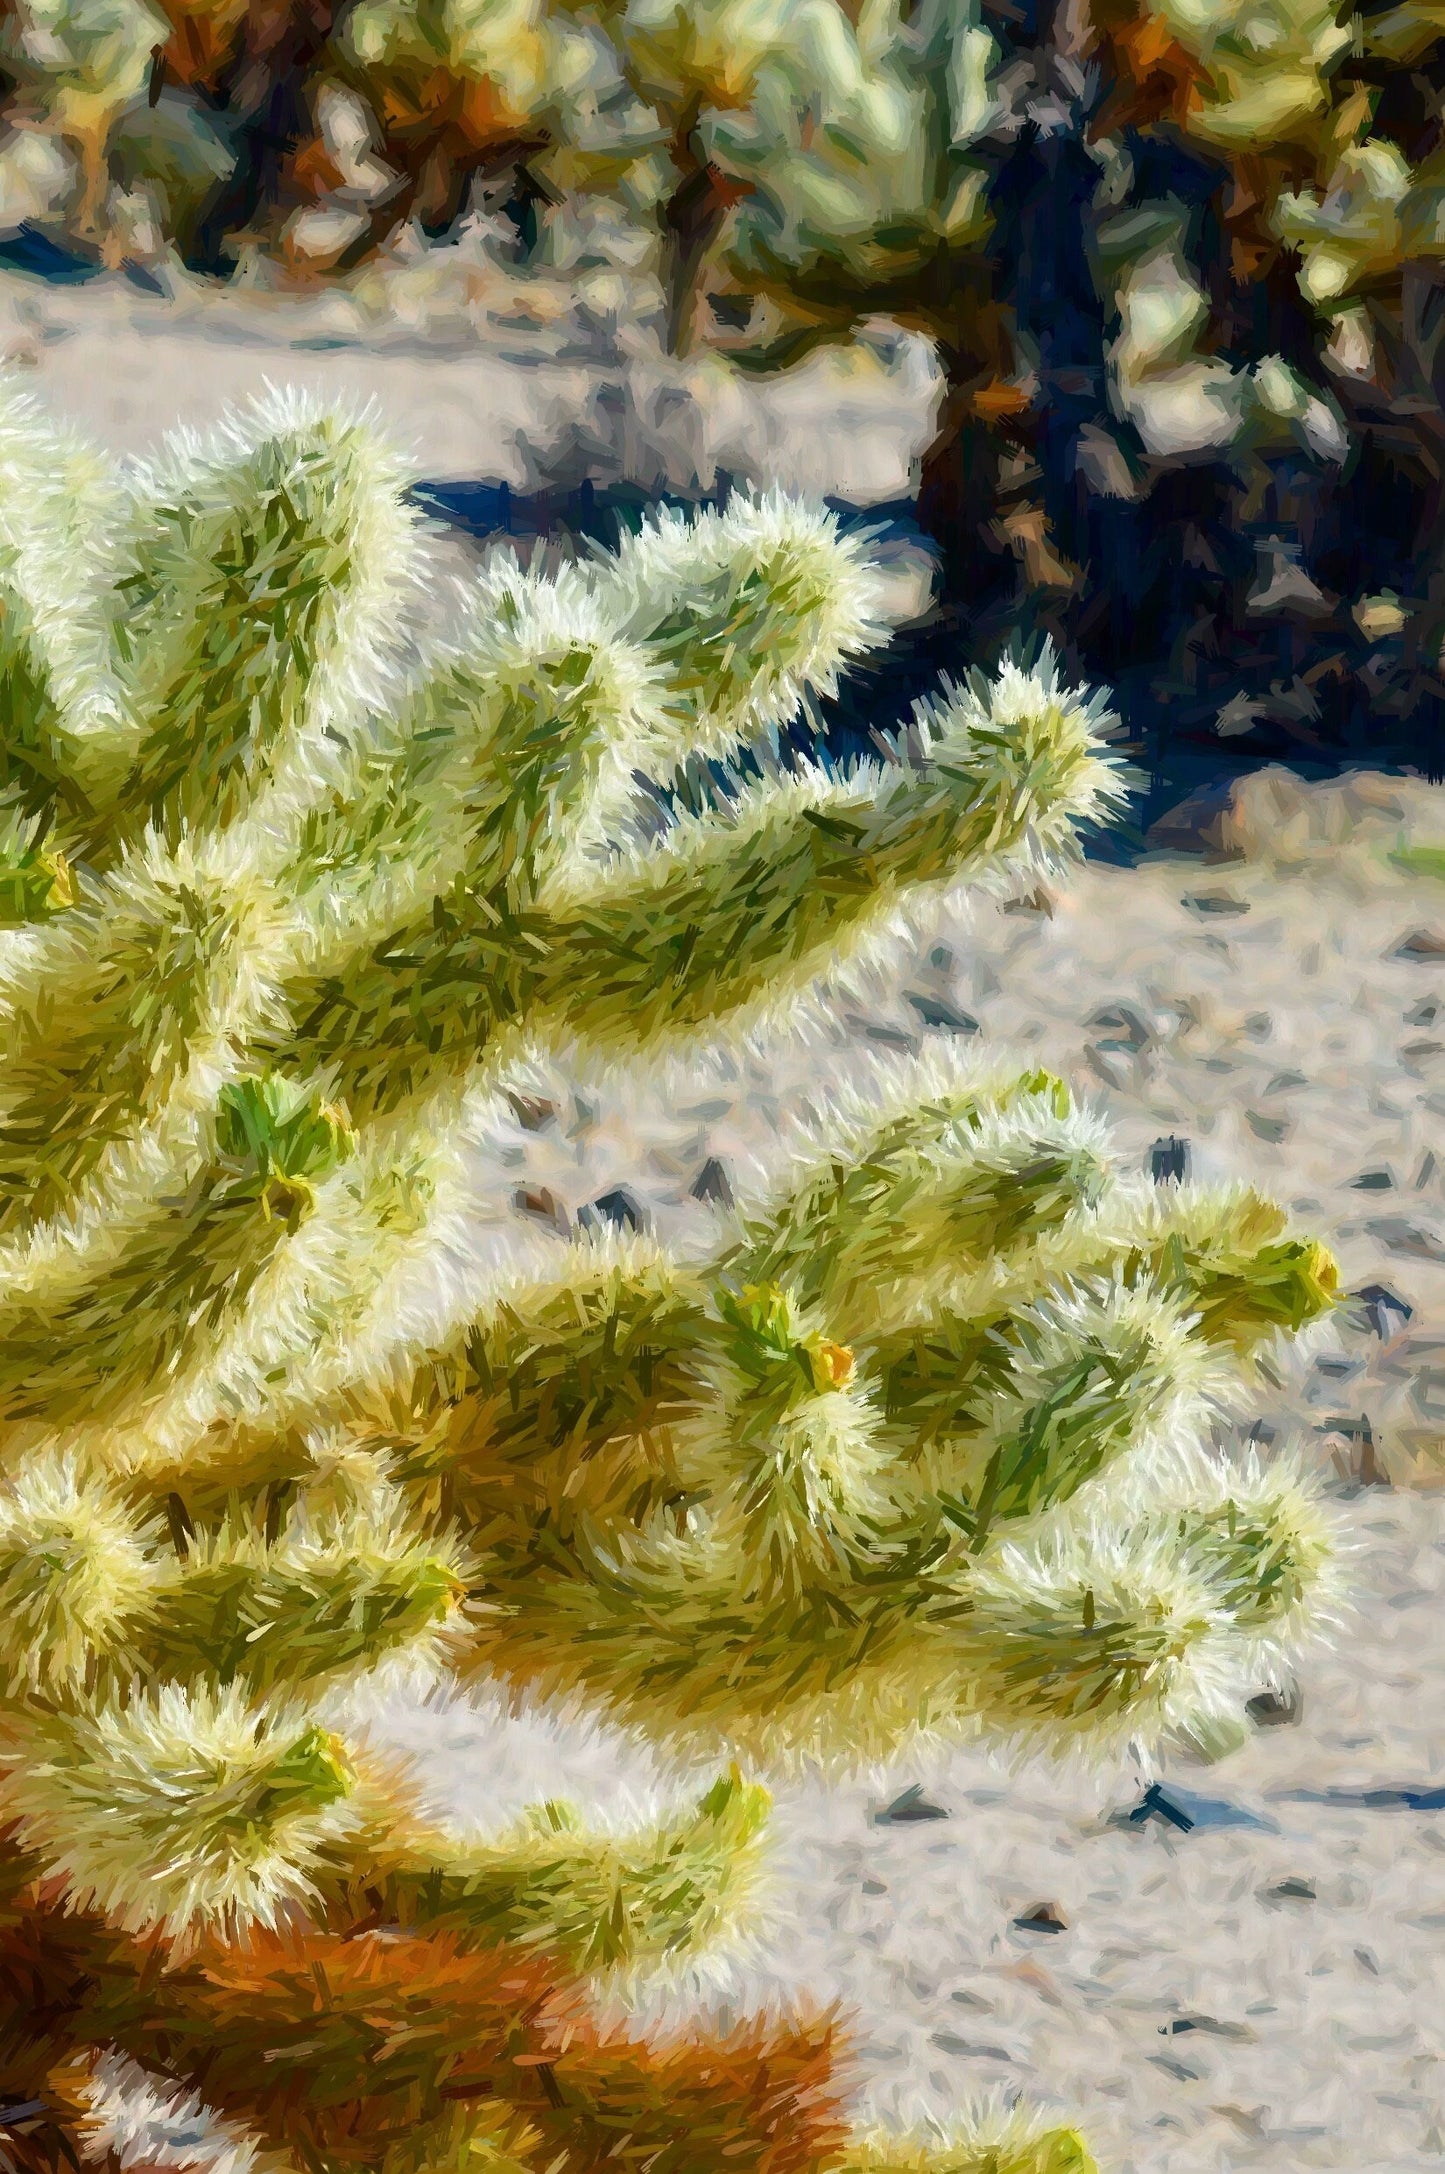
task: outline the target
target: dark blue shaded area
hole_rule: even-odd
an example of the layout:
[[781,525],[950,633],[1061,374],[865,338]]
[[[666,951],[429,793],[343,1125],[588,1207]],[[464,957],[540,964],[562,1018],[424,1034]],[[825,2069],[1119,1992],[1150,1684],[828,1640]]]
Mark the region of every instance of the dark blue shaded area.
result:
[[99,276],[102,268],[98,262],[63,246],[48,234],[33,226],[23,225],[15,233],[0,240],[0,268],[40,277],[53,284],[72,285],[86,282]]
[[1172,1783],[1155,1783],[1147,1787],[1138,1805],[1116,1819],[1125,1825],[1142,1825],[1154,1818],[1184,1834],[1202,1828],[1245,1827],[1265,1831],[1277,1831],[1273,1822],[1229,1801],[1200,1795]]
[[[711,490],[659,491],[625,481],[599,486],[588,480],[575,486],[527,494],[514,492],[508,484],[479,481],[421,481],[411,494],[423,510],[471,536],[529,541],[545,536],[586,540],[613,550],[625,534],[638,531],[648,511],[661,508],[685,510],[725,507],[737,485],[732,476],[722,471]],[[922,536],[910,500],[860,508],[836,497],[824,502],[838,514],[844,530],[866,529],[887,536]]]
[[950,1815],[946,1808],[934,1802],[925,1795],[921,1785],[916,1784],[910,1786],[885,1807],[872,1814],[872,1825],[883,1825],[924,1823],[947,1819]]
[[1396,1787],[1381,1786],[1372,1788],[1350,1789],[1344,1788],[1296,1789],[1274,1793],[1276,1800],[1316,1804],[1338,1808],[1381,1809],[1404,1809],[1422,1812],[1445,1811],[1445,1786],[1417,1787],[1400,1786]]

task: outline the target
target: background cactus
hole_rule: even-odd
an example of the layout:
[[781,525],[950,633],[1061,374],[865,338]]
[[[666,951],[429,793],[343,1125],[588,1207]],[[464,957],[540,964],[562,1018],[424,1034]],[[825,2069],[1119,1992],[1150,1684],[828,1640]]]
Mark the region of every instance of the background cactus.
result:
[[924,463],[921,514],[944,545],[975,653],[996,659],[1020,626],[1053,637],[1082,675],[1109,675],[1139,729],[1194,737],[1227,756],[1426,746],[1442,692],[1438,372],[1440,31],[1430,7],[1332,9],[1315,0],[1203,9],[1173,0],[1101,0],[1092,8],[1003,9],[952,0],[712,0],[682,9],[658,0],[576,9],[560,0],[289,0],[10,0],[0,19],[10,130],[0,149],[0,216],[13,232],[47,222],[104,256],[288,283],[384,256],[366,306],[396,276],[391,244],[473,228],[467,278],[528,284],[533,312],[617,330],[640,315],[679,347],[702,340],[769,367],[884,314],[931,337],[949,375],[938,436]]
[[[1154,1189],[1116,1174],[1102,1127],[1050,1076],[919,1060],[783,1146],[773,1177],[684,1258],[633,1234],[478,1245],[466,1156],[528,1056],[573,1045],[652,1065],[696,1040],[787,1015],[807,985],[928,896],[1057,864],[1120,791],[1101,701],[1072,693],[1048,657],[940,690],[872,761],[840,771],[784,759],[782,727],[886,632],[865,541],[778,495],[646,522],[613,556],[548,571],[499,556],[457,593],[446,637],[423,631],[424,552],[395,465],[364,424],[282,396],[141,468],[114,471],[4,388],[0,521],[8,925],[0,933],[0,2106],[34,2155],[115,2143],[144,2084],[230,2124],[234,2150],[315,2166],[593,2168],[623,2149],[663,2168],[1083,2170],[1074,2133],[1013,2126],[928,2140],[849,2137],[831,2023],[806,2019],[663,2043],[601,2027],[592,1995],[643,1981],[758,1910],[768,1770],[974,1736],[1097,1757],[1219,1720],[1293,1663],[1331,1592],[1330,1528],[1303,1471],[1229,1462],[1210,1435],[1234,1369],[1329,1303],[1333,1265],[1252,1195]],[[692,1800],[646,1831],[589,1833],[564,1805],[460,1834],[368,1746],[347,1695],[381,1669],[578,1698],[709,1764]]]

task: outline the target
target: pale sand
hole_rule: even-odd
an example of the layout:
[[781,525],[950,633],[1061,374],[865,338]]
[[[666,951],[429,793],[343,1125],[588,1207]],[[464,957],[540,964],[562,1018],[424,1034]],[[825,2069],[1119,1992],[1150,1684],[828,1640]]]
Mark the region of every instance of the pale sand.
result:
[[[1080,2119],[1114,2174],[1335,2167],[1399,2174],[1445,2160],[1440,1933],[1445,1923],[1445,1813],[1316,1800],[1326,1792],[1440,1787],[1445,1610],[1441,1496],[1368,1490],[1342,1503],[1359,1536],[1358,1612],[1335,1651],[1307,1671],[1302,1724],[1263,1732],[1229,1761],[1178,1780],[1273,1823],[1192,1831],[1108,1826],[1105,1812],[1137,1801],[1137,1776],[1118,1772],[1086,1786],[1036,1768],[1012,1778],[974,1756],[877,1786],[790,1791],[779,1804],[777,1863],[792,1892],[738,1995],[802,1986],[856,2010],[867,2099],[884,2111],[1015,2089]],[[1376,796],[1363,836],[1342,855],[1311,849],[1306,816],[1295,868],[1160,860],[1130,872],[1090,867],[1042,914],[980,905],[967,920],[934,929],[833,1009],[833,1026],[807,1048],[721,1062],[664,1108],[619,1079],[583,1088],[558,1080],[556,1121],[494,1142],[475,1173],[484,1219],[536,1229],[542,1193],[561,1219],[621,1182],[661,1232],[699,1236],[707,1214],[688,1192],[708,1155],[740,1171],[823,1080],[927,1037],[908,991],[978,1022],[977,1046],[1057,1067],[1112,1113],[1125,1157],[1141,1159],[1159,1134],[1187,1134],[1198,1173],[1253,1176],[1338,1247],[1350,1285],[1385,1284],[1415,1311],[1386,1342],[1360,1319],[1317,1333],[1243,1422],[1309,1437],[1342,1483],[1357,1462],[1364,1414],[1385,1470],[1428,1491],[1445,1438],[1445,959],[1397,959],[1399,940],[1422,927],[1445,936],[1445,886],[1405,877],[1386,858],[1399,833],[1445,841],[1445,795],[1418,794],[1396,814]],[[120,285],[67,291],[0,279],[0,345],[50,399],[120,450],[147,450],[173,422],[203,423],[266,375],[376,400],[429,475],[536,483],[591,472],[686,480],[713,467],[878,501],[906,492],[937,388],[912,347],[893,351],[846,382],[822,373],[717,401],[718,384],[667,387],[635,366],[296,346],[245,314],[178,325],[166,306]],[[431,1778],[470,1818],[488,1820],[559,1786],[614,1816],[657,1782],[645,1761],[605,1737],[456,1710],[393,1715],[389,1732],[424,1749]],[[951,1817],[897,1829],[870,1825],[867,1811],[916,1777]],[[1066,1931],[1022,1934],[1011,1919],[1040,1900],[1061,1906]],[[1267,1894],[1289,1878],[1312,1885],[1314,1899]],[[1386,1173],[1389,1187],[1353,1189],[1366,1171]]]
[[559,340],[522,326],[509,341],[410,336],[399,327],[382,343],[359,336],[354,313],[334,294],[298,302],[185,288],[174,302],[144,292],[119,275],[67,287],[0,270],[0,360],[19,369],[51,406],[117,452],[149,452],[172,427],[203,428],[268,382],[298,385],[353,404],[370,404],[426,481],[481,480],[522,491],[623,478],[657,485],[710,487],[720,472],[871,505],[908,496],[942,390],[938,370],[923,340],[883,330],[863,349],[824,351],[785,377],[741,379],[716,357],[672,364],[641,338],[614,343]]

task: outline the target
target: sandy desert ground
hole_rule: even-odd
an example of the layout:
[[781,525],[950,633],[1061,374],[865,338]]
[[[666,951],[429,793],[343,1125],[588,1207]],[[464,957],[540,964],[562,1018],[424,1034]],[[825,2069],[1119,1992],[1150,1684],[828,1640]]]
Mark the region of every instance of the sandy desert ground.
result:
[[[1445,2163],[1445,1213],[1445,883],[1392,859],[1403,847],[1445,847],[1445,789],[1369,777],[1309,790],[1277,773],[1161,832],[1162,851],[1129,870],[1091,864],[1051,893],[986,901],[927,927],[861,984],[835,993],[809,1045],[719,1058],[664,1096],[637,1082],[561,1073],[536,1085],[542,1109],[479,1157],[475,1185],[491,1220],[563,1230],[604,1193],[625,1187],[641,1219],[680,1238],[705,1227],[708,1167],[737,1177],[823,1085],[943,1035],[1059,1068],[1114,1118],[1123,1155],[1143,1167],[1157,1139],[1185,1139],[1195,1173],[1255,1178],[1337,1248],[1354,1302],[1287,1361],[1240,1423],[1260,1440],[1302,1434],[1330,1474],[1357,1542],[1355,1615],[1307,1675],[1297,1722],[1259,1727],[1247,1747],[1210,1768],[1166,1773],[1188,1828],[1154,1817],[1130,1824],[1141,1777],[1118,1771],[1084,1784],[1035,1768],[1012,1775],[974,1755],[841,1788],[793,1787],[779,1798],[776,1869],[786,1900],[734,1993],[747,2000],[804,1987],[857,2013],[862,2093],[885,2114],[1015,2091],[1079,2118],[1112,2174],[1337,2168],[1396,2174]],[[0,279],[0,345],[53,400],[119,448],[141,448],[174,421],[202,422],[265,371],[378,396],[384,413],[406,421],[426,472],[527,482],[595,459],[604,473],[694,459],[819,488],[809,464],[848,445],[857,472],[826,481],[860,499],[899,496],[927,427],[932,380],[911,349],[876,359],[863,374],[714,410],[696,386],[634,410],[626,374],[563,360],[535,366],[334,346],[279,347],[214,321],[167,332],[159,305],[128,290],[54,292]],[[390,1712],[385,1733],[422,1754],[433,1785],[469,1819],[493,1822],[542,1792],[612,1811],[672,1780],[605,1735],[458,1708]],[[940,1816],[888,1824],[875,1815],[916,1782]],[[1020,1927],[1036,1904],[1051,1904],[1058,1930]]]
[[715,356],[673,364],[645,339],[566,339],[526,324],[480,348],[471,326],[412,329],[393,323],[384,337],[336,292],[282,300],[184,286],[172,300],[148,293],[120,275],[64,286],[0,268],[0,363],[21,371],[48,403],[118,452],[149,452],[175,426],[202,428],[268,381],[299,385],[374,409],[423,478],[435,482],[478,479],[524,492],[590,480],[710,487],[720,472],[870,504],[906,498],[942,392],[942,378],[925,341],[884,328],[852,352],[824,351],[787,377],[741,380]]

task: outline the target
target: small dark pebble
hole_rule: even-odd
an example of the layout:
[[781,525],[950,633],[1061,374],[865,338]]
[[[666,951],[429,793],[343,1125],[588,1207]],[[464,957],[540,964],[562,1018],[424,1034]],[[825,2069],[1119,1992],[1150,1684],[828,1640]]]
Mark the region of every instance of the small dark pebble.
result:
[[1157,1785],[1150,1785],[1146,1790],[1140,1803],[1127,1813],[1128,1824],[1144,1824],[1151,1817],[1156,1817],[1183,1832],[1190,1832],[1197,1822],[1191,1812],[1168,1795]]
[[1289,1876],[1261,1890],[1261,1899],[1267,1901],[1316,1901],[1317,1890],[1313,1881],[1297,1876]]
[[1368,1233],[1396,1254],[1437,1264],[1445,1263],[1445,1246],[1435,1234],[1401,1217],[1386,1217],[1372,1220],[1365,1227]]
[[1235,917],[1246,915],[1251,909],[1250,904],[1221,891],[1197,894],[1187,894],[1182,901],[1185,906],[1200,915]]
[[1315,1431],[1325,1435],[1334,1435],[1351,1450],[1351,1461],[1348,1476],[1349,1483],[1362,1488],[1390,1488],[1392,1484],[1388,1471],[1380,1462],[1372,1426],[1368,1413],[1356,1417],[1336,1415],[1324,1421]]
[[1155,1039],[1150,1028],[1137,1012],[1127,1005],[1119,1004],[1096,1013],[1086,1023],[1089,1027],[1101,1030],[1098,1047],[1137,1055]]
[[1010,2062],[1013,2057],[1006,2049],[996,2046],[976,2044],[965,2040],[950,2032],[939,2032],[930,2035],[930,2042],[947,2054],[1005,2061]]
[[1351,1183],[1351,1189],[1370,1191],[1380,1191],[1394,1189],[1395,1180],[1387,1169],[1372,1169],[1360,1173]]
[[884,1825],[914,1823],[947,1819],[950,1815],[947,1809],[933,1802],[924,1795],[921,1785],[912,1785],[886,1807],[873,1815],[873,1823]]
[[537,1132],[556,1120],[558,1112],[555,1103],[545,1098],[528,1096],[516,1091],[509,1091],[506,1098],[518,1122],[527,1130]]
[[1246,1704],[1246,1712],[1258,1728],[1295,1725],[1301,1720],[1303,1707],[1302,1695],[1296,1686],[1286,1692],[1266,1691],[1249,1698]]
[[1200,2080],[1203,2073],[1199,2068],[1164,2054],[1152,2054],[1146,2057],[1151,2064],[1159,2068],[1179,2081],[1191,2082]]
[[1433,930],[1420,929],[1410,933],[1396,947],[1394,955],[1398,958],[1415,961],[1445,960],[1445,937]]
[[880,1045],[906,1051],[913,1051],[918,1047],[913,1037],[904,1030],[884,1023],[873,1022],[866,1025],[865,1032],[868,1039]]
[[620,1188],[605,1193],[579,1211],[579,1221],[587,1230],[598,1231],[609,1225],[616,1228],[640,1231],[644,1223],[643,1210],[630,1193]]
[[959,1010],[941,998],[908,990],[907,1000],[925,1027],[942,1030],[957,1035],[971,1035],[980,1032],[980,1023],[971,1015]]
[[723,1207],[731,1207],[734,1203],[734,1195],[725,1166],[717,1157],[709,1157],[702,1166],[690,1189],[692,1197],[698,1201]]
[[1173,2036],[1194,2032],[1237,2041],[1246,2042],[1253,2040],[1255,2033],[1246,2025],[1224,2021],[1205,2014],[1189,2014],[1172,2019],[1159,2027],[1159,2035]]
[[1389,1341],[1413,1316],[1413,1309],[1405,1300],[1381,1284],[1371,1283],[1350,1295],[1362,1309],[1369,1325],[1383,1341]]
[[888,1893],[886,1883],[873,1879],[864,1879],[861,1884],[863,1893],[874,1896]]
[[1268,1830],[1272,1823],[1241,1807],[1224,1800],[1199,1796],[1172,1783],[1165,1785],[1154,1783],[1146,1789],[1138,1805],[1122,1815],[1115,1815],[1115,1823],[1142,1825],[1153,1817],[1185,1834],[1199,1827],[1227,1827],[1242,1826]]
[[1043,1933],[1051,1935],[1061,1933],[1069,1929],[1067,1918],[1057,1904],[1045,1901],[1035,1904],[1013,1920],[1014,1926],[1020,1930]]
[[1168,1136],[1155,1142],[1149,1152],[1151,1176],[1156,1184],[1172,1181],[1183,1182],[1188,1175],[1190,1144],[1187,1138]]
[[570,1231],[570,1222],[566,1209],[547,1188],[532,1189],[518,1189],[514,1197],[514,1204],[518,1211],[536,1220],[545,1222],[565,1237]]

